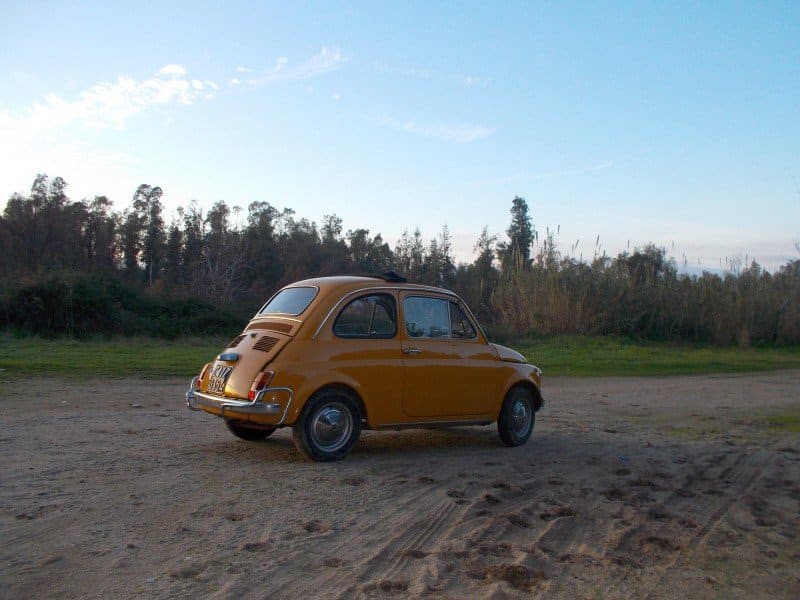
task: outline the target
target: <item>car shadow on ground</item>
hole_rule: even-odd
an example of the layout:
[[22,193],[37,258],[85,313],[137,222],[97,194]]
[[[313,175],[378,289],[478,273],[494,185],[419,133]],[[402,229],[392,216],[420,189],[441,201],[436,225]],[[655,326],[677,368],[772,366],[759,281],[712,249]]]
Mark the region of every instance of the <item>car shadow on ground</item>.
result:
[[[483,427],[407,429],[400,431],[364,431],[350,454],[345,460],[397,457],[416,459],[423,455],[427,459],[444,458],[456,451],[460,453],[504,448],[497,435],[496,426]],[[202,444],[198,449],[205,455],[222,457],[235,455],[237,461],[263,464],[265,462],[296,462],[304,460],[293,444],[291,428],[280,429],[264,441],[252,442],[231,437]]]

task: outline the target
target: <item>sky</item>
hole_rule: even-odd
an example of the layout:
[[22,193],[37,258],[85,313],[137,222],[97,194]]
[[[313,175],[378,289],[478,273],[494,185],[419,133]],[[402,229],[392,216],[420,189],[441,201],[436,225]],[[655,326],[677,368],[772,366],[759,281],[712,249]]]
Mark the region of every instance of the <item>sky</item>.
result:
[[162,186],[167,219],[193,199],[207,209],[220,199],[244,209],[234,217],[244,224],[248,203],[264,201],[320,223],[326,213],[341,216],[345,230],[364,227],[394,244],[403,231],[417,228],[430,240],[447,224],[458,260],[470,260],[481,229],[504,238],[514,196],[525,197],[541,241],[550,229],[563,253],[588,260],[600,251],[612,255],[654,242],[689,270],[726,268],[754,260],[771,270],[800,256],[800,8],[799,2],[585,2],[362,2],[10,2],[0,2],[0,208],[13,192],[27,193],[37,172],[65,178],[71,200],[107,194],[118,211],[126,207],[139,183]]

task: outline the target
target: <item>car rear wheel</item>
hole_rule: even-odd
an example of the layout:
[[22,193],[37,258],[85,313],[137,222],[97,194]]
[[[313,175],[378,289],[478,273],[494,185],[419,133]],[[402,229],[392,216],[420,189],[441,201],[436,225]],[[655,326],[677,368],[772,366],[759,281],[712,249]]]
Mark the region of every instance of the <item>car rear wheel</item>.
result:
[[533,408],[533,401],[531,393],[523,387],[518,386],[511,389],[506,396],[497,423],[498,431],[501,441],[508,446],[518,446],[523,444],[530,438],[535,422],[535,412]]
[[275,428],[254,428],[245,426],[227,419],[226,418],[225,422],[228,429],[238,438],[249,441],[260,441],[271,435],[275,430]]
[[324,389],[314,394],[306,404],[293,428],[293,437],[296,447],[306,458],[317,461],[334,461],[343,459],[352,449],[359,437],[361,428],[361,415],[357,401],[347,391],[336,389]]

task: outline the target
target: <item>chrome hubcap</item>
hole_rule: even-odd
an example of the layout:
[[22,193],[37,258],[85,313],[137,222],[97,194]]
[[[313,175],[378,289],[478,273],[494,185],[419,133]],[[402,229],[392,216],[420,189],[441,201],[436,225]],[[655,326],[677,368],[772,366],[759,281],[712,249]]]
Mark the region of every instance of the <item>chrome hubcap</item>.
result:
[[353,428],[353,418],[346,406],[338,402],[333,402],[324,406],[314,414],[311,422],[310,433],[312,439],[316,446],[327,452],[333,452],[344,446],[350,438]]
[[519,436],[522,436],[526,434],[531,424],[531,412],[528,405],[524,400],[519,399],[514,402],[512,407],[511,418],[511,423],[515,433]]

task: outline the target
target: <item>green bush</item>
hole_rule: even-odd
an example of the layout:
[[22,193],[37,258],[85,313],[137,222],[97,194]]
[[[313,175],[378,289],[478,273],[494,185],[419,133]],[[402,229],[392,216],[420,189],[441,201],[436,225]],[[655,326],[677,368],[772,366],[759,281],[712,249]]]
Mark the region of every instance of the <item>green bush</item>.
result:
[[128,335],[143,335],[171,339],[186,335],[214,335],[227,334],[241,326],[241,319],[206,302],[195,300],[153,299],[109,276],[99,276],[58,273],[15,283],[6,282],[0,300],[4,327],[17,335],[36,335],[49,338],[64,336],[82,339],[95,336]]

